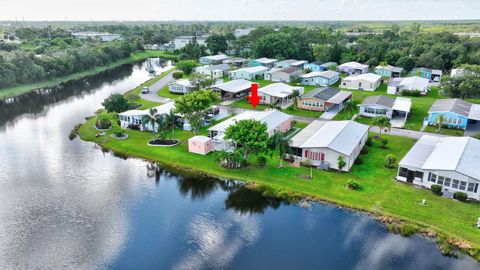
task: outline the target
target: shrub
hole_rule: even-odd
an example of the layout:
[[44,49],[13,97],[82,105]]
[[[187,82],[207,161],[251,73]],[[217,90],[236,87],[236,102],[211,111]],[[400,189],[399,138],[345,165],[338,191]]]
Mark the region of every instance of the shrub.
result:
[[360,188],[360,184],[354,180],[350,179],[346,184],[346,187],[351,190],[358,190]]
[[180,70],[184,72],[183,73],[187,75],[191,74],[194,69],[194,68],[198,66],[197,62],[194,60],[184,60],[176,63],[176,67]]
[[466,202],[468,198],[467,194],[463,192],[455,192],[454,195],[454,199],[455,199],[462,202]]
[[373,145],[373,142],[371,137],[368,137],[365,144],[368,148],[369,147]]
[[117,93],[113,93],[102,102],[102,104],[108,112],[113,112],[120,113],[129,110],[131,107],[131,105],[127,99],[122,95]]
[[362,149],[360,153],[362,155],[368,154],[368,146],[365,145]]
[[400,93],[404,96],[408,96],[417,97],[421,96],[421,92],[417,90],[404,90]]
[[385,167],[389,169],[391,169],[395,168],[397,161],[397,159],[395,155],[391,154],[387,155],[387,156],[385,160]]
[[113,135],[117,137],[123,137],[125,134],[124,130],[122,128],[118,127],[116,127],[113,131]]
[[179,79],[183,78],[183,72],[179,71],[174,72],[172,73],[172,77],[175,79]]
[[339,170],[342,170],[346,165],[346,163],[343,157],[344,156],[338,156],[337,161],[337,165]]
[[442,186],[434,184],[432,185],[431,186],[431,190],[433,194],[440,196],[442,195]]
[[359,165],[363,164],[364,163],[362,158],[361,157],[357,157],[357,158],[354,162],[354,164]]
[[95,124],[98,129],[109,129],[111,126],[111,122],[108,117],[108,116],[104,114],[100,114],[97,118],[97,120]]
[[387,147],[388,141],[388,139],[384,138],[382,138],[380,142],[381,142],[381,143],[380,147],[384,149],[388,148]]
[[266,167],[267,163],[267,158],[264,156],[258,156],[257,161],[257,167],[264,168]]

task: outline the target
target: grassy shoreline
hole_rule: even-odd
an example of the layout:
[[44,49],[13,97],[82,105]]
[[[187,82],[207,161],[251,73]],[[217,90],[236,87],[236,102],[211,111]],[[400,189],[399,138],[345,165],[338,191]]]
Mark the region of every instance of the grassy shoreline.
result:
[[[147,147],[148,140],[152,138],[152,134],[128,130],[129,139],[121,141],[108,138],[95,138],[96,130],[92,127],[95,119],[91,118],[78,130],[82,140],[94,142],[123,156],[135,157],[158,162],[175,169],[196,172],[220,178],[240,180],[271,195],[288,199],[308,198],[370,213],[391,226],[391,230],[402,232],[402,228],[416,227],[418,233],[444,239],[480,261],[480,233],[473,225],[478,217],[479,205],[474,203],[464,203],[439,197],[424,189],[419,189],[393,180],[397,170],[388,170],[383,167],[385,156],[392,153],[396,155],[398,159],[402,158],[415,141],[404,137],[386,136],[389,140],[389,148],[385,150],[378,147],[379,143],[375,142],[366,155],[362,156],[364,164],[354,166],[351,173],[342,173],[313,170],[314,179],[310,180],[300,179],[299,174],[308,174],[308,169],[292,167],[288,165],[281,169],[277,168],[278,156],[269,159],[267,168],[261,169],[251,165],[246,168],[235,170],[220,168],[213,154],[205,156],[188,153],[186,140],[194,134],[184,131],[176,130],[176,136],[183,143],[174,147]],[[352,178],[362,186],[359,191],[346,190],[345,185]],[[427,199],[427,206],[420,206],[421,199]],[[205,128],[199,133],[206,134]]]
[[160,51],[143,51],[132,54],[130,57],[123,59],[119,60],[104,66],[96,67],[90,70],[82,72],[76,73],[61,77],[45,81],[30,83],[8,88],[0,89],[0,99],[5,98],[12,97],[27,93],[39,88],[53,87],[59,84],[74,80],[82,79],[82,78],[94,75],[102,72],[122,65],[129,64],[135,62],[144,60],[148,58],[155,57],[162,57],[170,59],[174,59],[177,57],[174,55],[166,54]]

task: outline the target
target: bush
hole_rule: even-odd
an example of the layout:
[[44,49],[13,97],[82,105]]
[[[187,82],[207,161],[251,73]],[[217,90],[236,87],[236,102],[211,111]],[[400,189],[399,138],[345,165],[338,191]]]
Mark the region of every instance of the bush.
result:
[[455,199],[462,202],[466,202],[468,198],[467,194],[463,192],[455,192],[454,195],[454,199]]
[[373,144],[372,138],[370,137],[368,137],[365,144],[367,147],[371,147]]
[[179,79],[183,78],[183,72],[177,71],[172,73],[172,77],[175,79]]
[[362,149],[360,153],[362,155],[368,154],[368,146],[365,145]]
[[267,158],[264,156],[258,156],[257,161],[257,167],[264,168],[266,167],[267,163]]
[[98,129],[109,129],[111,126],[111,122],[108,117],[108,116],[104,114],[100,114],[97,118],[97,120],[95,124]]
[[417,97],[421,96],[421,92],[417,90],[404,90],[400,93],[404,96],[408,96]]
[[108,112],[113,112],[120,113],[129,110],[131,107],[131,105],[127,99],[122,95],[117,93],[113,93],[102,102],[102,104]]
[[385,167],[389,169],[392,169],[396,167],[397,159],[395,155],[391,154],[387,155],[387,156],[385,160]]
[[176,67],[180,70],[183,71],[184,74],[188,75],[192,73],[194,69],[194,68],[198,66],[197,62],[194,60],[184,60],[176,63]]
[[354,162],[354,164],[359,165],[363,164],[364,163],[362,158],[361,157],[357,157],[357,158]]
[[432,185],[431,186],[431,190],[433,194],[440,196],[442,195],[442,186],[434,184]]
[[119,127],[116,127],[113,131],[113,135],[117,137],[121,137],[125,136],[125,133],[123,129]]
[[387,148],[388,140],[389,139],[383,138],[381,139],[381,143],[380,147],[383,149],[386,149]]
[[346,187],[351,190],[356,190],[360,189],[360,184],[354,180],[350,179],[346,184]]

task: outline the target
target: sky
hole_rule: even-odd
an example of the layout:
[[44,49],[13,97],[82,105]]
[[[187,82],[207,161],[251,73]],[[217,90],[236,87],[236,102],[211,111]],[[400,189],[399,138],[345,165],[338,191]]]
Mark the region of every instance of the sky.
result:
[[136,0],[132,1],[118,0],[0,0],[0,20],[4,20],[65,21],[98,21],[137,21],[146,20],[164,21],[175,20],[179,21],[190,20],[230,21],[234,20],[395,20],[455,20],[480,19],[480,0],[233,0]]

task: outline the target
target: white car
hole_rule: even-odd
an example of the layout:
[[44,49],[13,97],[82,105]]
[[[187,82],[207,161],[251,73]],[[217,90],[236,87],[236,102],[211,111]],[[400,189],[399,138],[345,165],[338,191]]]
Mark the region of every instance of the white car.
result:
[[141,91],[141,94],[148,94],[150,90],[149,89],[148,87],[143,87]]

